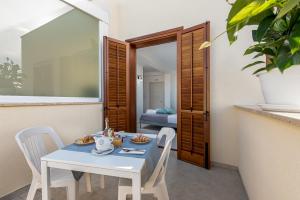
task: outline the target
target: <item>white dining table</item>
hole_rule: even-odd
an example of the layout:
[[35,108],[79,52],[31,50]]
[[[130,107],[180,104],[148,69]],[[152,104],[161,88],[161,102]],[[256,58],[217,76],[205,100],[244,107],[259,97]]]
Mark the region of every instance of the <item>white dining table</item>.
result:
[[68,170],[97,174],[117,177],[131,179],[132,181],[132,196],[133,200],[141,200],[141,180],[142,170],[145,164],[145,159],[139,158],[118,156],[114,155],[96,156],[90,153],[78,152],[65,150],[61,149],[47,155],[41,158],[41,168],[42,190],[42,200],[50,200],[51,196],[49,188],[50,186],[50,168],[54,168]]

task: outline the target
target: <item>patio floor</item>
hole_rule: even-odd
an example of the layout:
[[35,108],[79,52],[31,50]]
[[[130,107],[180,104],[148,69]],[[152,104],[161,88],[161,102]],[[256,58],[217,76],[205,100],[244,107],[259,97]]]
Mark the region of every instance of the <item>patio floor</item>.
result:
[[[167,173],[167,181],[170,200],[248,200],[247,196],[238,172],[236,170],[219,167],[214,167],[210,170],[206,170],[178,160],[177,161],[175,152],[172,152],[169,163],[169,167]],[[80,182],[79,200],[117,200],[117,189],[118,179],[111,177],[106,177],[106,189],[99,189],[99,179],[97,176],[93,176],[93,193],[85,193],[85,186],[83,181]],[[25,187],[5,197],[1,198],[1,200],[25,200],[27,195],[28,187]],[[52,199],[57,200],[66,200],[66,194],[64,189],[52,189]],[[147,195],[142,198],[144,200],[156,200],[152,195]],[[34,200],[41,200],[41,191],[38,191]]]

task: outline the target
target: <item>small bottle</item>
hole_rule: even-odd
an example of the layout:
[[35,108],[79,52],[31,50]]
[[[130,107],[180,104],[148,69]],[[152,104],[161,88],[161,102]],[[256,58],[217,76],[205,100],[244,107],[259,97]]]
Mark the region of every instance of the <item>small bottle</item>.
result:
[[108,136],[109,126],[109,119],[107,118],[105,118],[105,128],[103,132],[103,134],[104,136]]

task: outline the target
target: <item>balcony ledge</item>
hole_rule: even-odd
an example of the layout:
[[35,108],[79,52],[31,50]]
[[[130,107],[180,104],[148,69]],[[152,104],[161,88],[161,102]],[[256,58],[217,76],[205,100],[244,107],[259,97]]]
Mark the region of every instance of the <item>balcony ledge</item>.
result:
[[294,113],[280,112],[276,112],[266,111],[262,110],[259,106],[255,105],[235,105],[236,108],[241,110],[264,116],[282,121],[290,124],[293,125],[300,127],[300,113]]
[[33,103],[7,103],[3,102],[5,103],[0,103],[0,107],[23,107],[40,106],[59,106],[76,105],[100,105],[103,103],[101,102],[51,102]]

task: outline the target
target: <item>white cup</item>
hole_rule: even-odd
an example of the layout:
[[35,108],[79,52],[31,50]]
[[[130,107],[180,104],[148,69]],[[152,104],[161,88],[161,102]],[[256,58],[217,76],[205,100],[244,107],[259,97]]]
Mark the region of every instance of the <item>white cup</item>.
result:
[[107,150],[111,148],[113,139],[108,137],[102,136],[96,136],[98,137],[94,137],[96,145],[96,149],[99,151],[103,151]]

